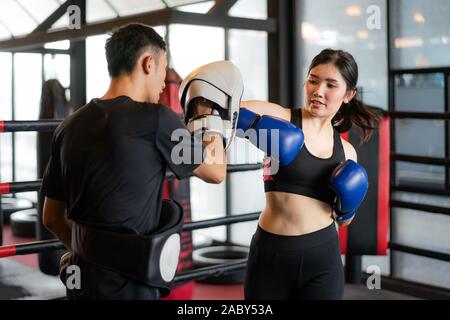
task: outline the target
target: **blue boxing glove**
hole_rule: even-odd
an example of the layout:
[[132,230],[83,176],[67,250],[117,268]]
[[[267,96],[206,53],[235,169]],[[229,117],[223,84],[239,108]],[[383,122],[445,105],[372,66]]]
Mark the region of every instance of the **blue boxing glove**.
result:
[[352,160],[348,160],[338,165],[333,171],[329,180],[328,185],[336,194],[337,199],[334,206],[335,218],[336,222],[342,222],[353,218],[359,206],[362,202],[368,190],[368,178],[366,170],[361,166]]
[[281,166],[285,166],[294,160],[304,143],[304,136],[302,130],[286,120],[265,115],[261,116],[245,108],[241,108],[238,117],[236,136],[249,139],[251,143],[271,157],[278,160]]

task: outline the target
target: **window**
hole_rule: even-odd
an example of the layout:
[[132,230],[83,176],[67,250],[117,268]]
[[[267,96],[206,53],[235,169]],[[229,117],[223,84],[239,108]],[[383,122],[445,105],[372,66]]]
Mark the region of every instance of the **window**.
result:
[[395,105],[396,111],[439,112],[444,112],[445,108],[444,81],[444,73],[435,73],[413,74],[403,73],[405,74],[395,75]]
[[393,68],[399,69],[408,68],[423,68],[449,66],[450,62],[449,58],[450,54],[450,21],[448,18],[450,15],[450,7],[447,0],[417,0],[413,1],[407,0],[398,0],[394,1],[390,1],[392,16],[395,17],[395,23],[391,24],[392,53],[391,53]]
[[[9,53],[0,53],[0,70],[4,71],[0,75],[0,120],[12,120],[12,108],[11,104],[12,100],[11,93],[11,85],[12,55]],[[8,182],[12,181],[12,133],[0,133],[0,182]]]
[[[441,120],[399,119],[395,120],[396,136],[396,142],[395,147],[396,153],[421,156],[442,158],[445,157],[445,121]],[[427,134],[423,137],[423,141],[418,141],[418,137],[426,133]]]
[[[42,81],[42,56],[39,54],[19,53],[15,55],[14,65],[15,79],[14,85],[15,109],[15,120],[37,120],[39,115],[39,109]],[[15,181],[28,181],[37,179],[37,165],[36,136],[36,132],[20,132],[15,134]],[[24,193],[20,196],[22,196],[36,202],[36,192]]]
[[187,25],[175,24],[170,26],[170,44],[169,42],[171,64],[183,79],[189,72],[202,65],[219,60],[223,60],[225,57],[224,30],[223,28],[210,27]]
[[[325,48],[342,49],[351,53],[357,62],[359,70],[359,77],[358,86],[362,88],[362,97],[364,103],[377,107],[387,109],[387,68],[387,57],[386,10],[385,1],[379,0],[335,1],[321,0],[304,0],[299,8],[302,20],[301,31],[302,42],[300,56],[300,63],[302,70],[299,70],[302,81],[306,78],[309,65],[313,57]],[[377,7],[380,13],[380,28],[373,27],[370,23],[372,8]]]

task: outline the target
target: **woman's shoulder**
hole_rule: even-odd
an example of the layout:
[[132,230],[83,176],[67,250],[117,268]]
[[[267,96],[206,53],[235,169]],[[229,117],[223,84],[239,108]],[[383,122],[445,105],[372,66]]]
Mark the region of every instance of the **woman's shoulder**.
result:
[[355,149],[351,143],[341,137],[342,144],[344,149],[345,157],[346,159],[350,159],[355,161],[356,163],[357,161],[357,154]]

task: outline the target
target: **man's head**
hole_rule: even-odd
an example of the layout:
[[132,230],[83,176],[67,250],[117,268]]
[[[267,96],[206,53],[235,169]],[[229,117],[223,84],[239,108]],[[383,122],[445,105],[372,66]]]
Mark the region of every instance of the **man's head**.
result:
[[106,42],[105,48],[109,74],[112,78],[116,78],[124,76],[130,76],[135,80],[142,81],[142,87],[146,101],[154,103],[158,102],[160,94],[165,86],[165,79],[167,63],[166,54],[166,44],[161,37],[153,28],[140,24],[129,24],[116,30]]

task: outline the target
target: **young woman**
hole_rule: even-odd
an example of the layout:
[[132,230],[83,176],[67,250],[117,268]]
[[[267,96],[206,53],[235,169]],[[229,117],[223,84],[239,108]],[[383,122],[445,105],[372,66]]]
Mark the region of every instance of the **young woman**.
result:
[[[241,107],[262,116],[279,118],[289,122],[302,130],[304,137],[304,145],[288,165],[279,167],[278,172],[271,175],[265,172],[264,179],[266,198],[266,205],[260,217],[257,229],[252,239],[248,261],[245,285],[245,299],[341,299],[343,294],[344,276],[333,210],[337,194],[327,185],[335,167],[349,159],[357,162],[357,155],[353,146],[340,137],[340,133],[348,131],[353,125],[359,127],[364,141],[369,140],[372,130],[376,127],[379,117],[368,109],[358,100],[356,87],[358,76],[358,67],[352,55],[340,50],[325,49],[311,61],[304,89],[304,107],[300,109],[288,109],[272,103],[257,101],[246,101],[241,103]],[[341,225],[348,225],[353,218],[337,222]],[[266,157],[265,166],[269,165],[271,157]]]

